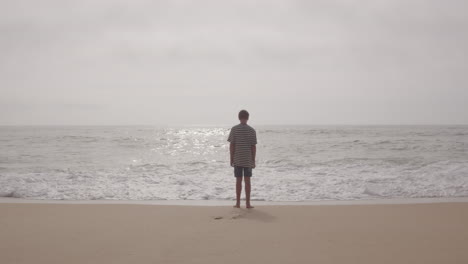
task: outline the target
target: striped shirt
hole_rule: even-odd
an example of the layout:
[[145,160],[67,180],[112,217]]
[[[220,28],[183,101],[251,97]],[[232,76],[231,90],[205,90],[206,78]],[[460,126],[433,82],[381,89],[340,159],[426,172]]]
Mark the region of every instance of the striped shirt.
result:
[[256,131],[250,126],[246,124],[238,124],[231,129],[228,139],[229,142],[234,144],[234,156],[233,165],[243,167],[253,167],[254,163],[253,161],[251,147],[257,144]]

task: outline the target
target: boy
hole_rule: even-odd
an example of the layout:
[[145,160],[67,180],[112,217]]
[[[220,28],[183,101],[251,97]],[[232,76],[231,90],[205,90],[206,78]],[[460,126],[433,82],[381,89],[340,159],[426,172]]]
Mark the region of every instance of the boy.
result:
[[250,195],[251,187],[250,178],[252,175],[252,169],[255,168],[256,148],[257,141],[256,132],[251,126],[247,125],[247,121],[249,120],[249,113],[245,110],[241,110],[238,115],[240,123],[232,128],[229,135],[228,140],[230,143],[230,163],[234,168],[234,175],[236,178],[236,203],[235,208],[240,208],[240,199],[242,188],[242,179],[243,177],[245,182],[246,204],[246,208],[253,208],[250,203]]

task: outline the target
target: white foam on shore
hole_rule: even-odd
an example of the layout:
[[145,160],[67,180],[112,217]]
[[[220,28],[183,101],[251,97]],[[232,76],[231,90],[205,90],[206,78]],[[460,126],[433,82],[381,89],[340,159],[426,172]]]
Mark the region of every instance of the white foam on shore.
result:
[[[154,127],[83,127],[0,127],[0,197],[54,200],[210,200],[232,200],[235,181],[229,162],[228,137],[229,127],[168,128]],[[432,197],[468,197],[468,126],[265,126],[257,127],[259,143],[258,159],[252,180],[252,201],[286,201],[361,200]]]
[[[26,199],[6,197],[0,197],[0,203],[33,204],[126,204],[149,205],[166,205],[189,206],[231,206],[235,201],[223,200],[42,200]],[[251,201],[253,204],[259,206],[288,205],[296,206],[301,205],[358,205],[401,204],[416,204],[445,203],[468,202],[468,197],[457,197],[455,198],[412,198],[390,199],[357,200],[330,200],[312,201],[290,202]]]

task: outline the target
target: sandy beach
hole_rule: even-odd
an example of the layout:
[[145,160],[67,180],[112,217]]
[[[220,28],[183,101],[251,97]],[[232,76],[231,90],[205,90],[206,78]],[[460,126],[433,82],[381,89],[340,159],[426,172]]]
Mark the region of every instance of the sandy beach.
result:
[[461,263],[468,263],[468,203],[453,203],[351,205],[331,205],[257,206],[254,210],[236,209],[229,206],[198,206],[123,204],[92,204],[0,203],[0,262],[5,264],[22,263],[101,263],[270,263]]

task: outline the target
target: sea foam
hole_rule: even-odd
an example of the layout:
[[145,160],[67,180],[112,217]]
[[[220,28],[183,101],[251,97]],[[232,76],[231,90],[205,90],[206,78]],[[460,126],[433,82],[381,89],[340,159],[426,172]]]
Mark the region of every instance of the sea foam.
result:
[[[0,127],[0,197],[71,200],[229,200],[233,198],[234,180],[232,169],[229,165],[228,135],[229,127]],[[451,197],[468,197],[468,126],[257,126],[253,125],[257,131],[257,164],[252,181],[252,199],[266,201],[353,200],[383,198]]]

